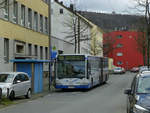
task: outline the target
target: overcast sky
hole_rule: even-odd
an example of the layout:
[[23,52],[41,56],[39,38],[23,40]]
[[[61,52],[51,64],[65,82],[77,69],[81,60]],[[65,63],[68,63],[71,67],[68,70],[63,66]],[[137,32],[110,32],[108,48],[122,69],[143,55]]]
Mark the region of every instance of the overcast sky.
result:
[[110,12],[115,11],[117,13],[133,13],[129,7],[133,7],[134,5],[132,4],[134,4],[133,0],[59,0],[59,1],[63,1],[66,5],[70,4],[70,1],[72,2],[76,2],[76,3],[78,7],[78,9],[80,8],[82,10],[94,11],[99,12],[105,12],[112,13]]

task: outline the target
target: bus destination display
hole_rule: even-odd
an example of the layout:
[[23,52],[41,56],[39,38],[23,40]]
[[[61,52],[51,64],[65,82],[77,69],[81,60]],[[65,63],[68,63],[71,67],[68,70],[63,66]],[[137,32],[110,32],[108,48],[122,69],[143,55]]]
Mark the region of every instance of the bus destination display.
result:
[[76,61],[81,60],[85,60],[85,56],[81,55],[69,55],[67,56],[63,55],[65,56],[62,55],[58,56],[58,60],[62,60],[60,61],[65,60],[71,61],[69,60],[74,61],[75,61],[78,60]]

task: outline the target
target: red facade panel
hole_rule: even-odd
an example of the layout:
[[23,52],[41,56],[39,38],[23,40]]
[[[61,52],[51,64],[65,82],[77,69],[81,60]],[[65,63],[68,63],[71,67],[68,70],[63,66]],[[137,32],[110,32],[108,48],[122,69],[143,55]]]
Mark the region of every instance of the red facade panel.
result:
[[[108,57],[113,58],[114,60],[114,64],[115,66],[124,67],[126,69],[131,69],[131,68],[136,66],[143,65],[143,57],[141,53],[139,52],[137,48],[138,48],[135,38],[136,36],[137,38],[137,32],[133,31],[116,31],[109,33],[109,36],[115,40],[114,45],[113,43],[113,47],[114,49],[109,53]],[[104,34],[104,39],[107,35],[108,34]]]

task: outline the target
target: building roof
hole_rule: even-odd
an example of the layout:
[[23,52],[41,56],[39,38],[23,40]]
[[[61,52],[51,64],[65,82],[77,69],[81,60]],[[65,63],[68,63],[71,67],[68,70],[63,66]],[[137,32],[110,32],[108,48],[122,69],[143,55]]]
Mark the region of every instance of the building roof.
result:
[[103,33],[105,32],[99,27],[86,18],[83,16],[78,12],[73,11],[71,8],[67,7],[62,3],[64,2],[59,2],[58,0],[54,0],[55,2],[64,8],[72,13],[73,13],[80,18],[90,26],[90,27],[97,26],[98,29]]

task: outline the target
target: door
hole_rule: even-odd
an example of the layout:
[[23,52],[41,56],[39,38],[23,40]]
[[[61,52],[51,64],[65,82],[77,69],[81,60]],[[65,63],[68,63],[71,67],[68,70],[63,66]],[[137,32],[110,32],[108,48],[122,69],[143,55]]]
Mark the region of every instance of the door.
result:
[[129,110],[131,110],[132,112],[135,102],[135,96],[136,82],[136,77],[134,77],[134,78],[131,85],[131,95],[128,95],[128,102],[129,106],[128,104],[129,108],[128,106]]
[[22,76],[18,74],[15,78],[13,82],[13,89],[15,93],[15,96],[19,96],[23,95],[23,87],[21,77]]
[[22,83],[22,87],[23,85],[22,90],[23,95],[26,95],[28,90],[31,86],[30,81],[27,75],[25,74],[20,74],[21,79]]

